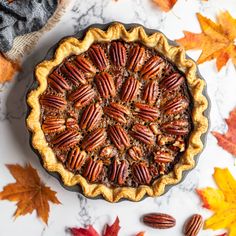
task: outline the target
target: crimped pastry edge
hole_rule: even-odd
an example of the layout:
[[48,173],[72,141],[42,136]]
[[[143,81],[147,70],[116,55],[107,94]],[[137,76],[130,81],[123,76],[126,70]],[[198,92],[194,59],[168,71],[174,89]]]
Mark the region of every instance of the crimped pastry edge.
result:
[[[27,98],[27,102],[31,109],[26,121],[28,129],[32,132],[32,145],[40,154],[46,169],[51,172],[55,172],[59,173],[63,182],[67,186],[73,186],[79,184],[82,188],[83,194],[88,197],[93,198],[101,194],[108,202],[116,202],[123,198],[135,201],[140,201],[146,195],[154,197],[163,194],[167,185],[172,185],[178,183],[182,178],[183,171],[192,169],[195,165],[194,157],[201,152],[203,148],[203,144],[201,140],[201,135],[207,132],[208,126],[208,120],[203,113],[207,108],[208,104],[206,97],[202,94],[206,83],[196,75],[197,67],[194,61],[190,59],[186,59],[184,49],[179,46],[174,46],[169,44],[167,39],[162,33],[158,32],[148,36],[142,26],[135,27],[128,31],[125,28],[121,23],[114,23],[105,31],[98,28],[91,28],[86,32],[85,37],[81,40],[74,37],[69,37],[61,41],[55,52],[54,57],[50,60],[46,60],[37,65],[35,71],[35,76],[38,82],[38,87],[30,92]],[[40,111],[39,96],[47,89],[47,77],[49,73],[67,57],[73,54],[79,55],[89,49],[90,45],[96,42],[109,42],[116,39],[121,39],[127,42],[133,42],[138,41],[148,47],[153,48],[162,54],[176,65],[181,72],[185,73],[189,89],[194,102],[192,113],[192,120],[194,128],[190,134],[188,147],[185,151],[180,160],[174,167],[173,171],[168,174],[163,176],[155,181],[151,186],[142,185],[136,188],[130,187],[116,187],[110,188],[102,184],[92,183],[88,183],[85,178],[78,174],[76,175],[65,169],[62,163],[58,161],[53,151],[48,145],[41,127],[40,120]]]

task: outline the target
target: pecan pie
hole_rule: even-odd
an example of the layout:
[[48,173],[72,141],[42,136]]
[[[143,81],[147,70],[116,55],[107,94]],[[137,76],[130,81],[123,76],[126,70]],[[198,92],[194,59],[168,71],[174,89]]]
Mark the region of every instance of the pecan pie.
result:
[[32,143],[34,147],[40,154],[46,169],[60,174],[65,185],[72,186],[79,184],[82,188],[84,195],[94,197],[101,194],[108,201],[115,202],[123,198],[138,201],[146,194],[150,196],[157,196],[163,193],[166,185],[177,183],[181,180],[183,171],[190,169],[195,165],[194,157],[202,150],[203,146],[200,136],[207,131],[208,122],[203,113],[207,106],[207,101],[202,92],[205,85],[204,81],[197,76],[195,63],[191,60],[185,58],[185,54],[182,48],[170,45],[165,37],[158,32],[148,36],[142,27],[137,27],[127,31],[121,23],[115,23],[109,27],[107,31],[96,28],[90,28],[82,40],[72,37],[64,39],[59,45],[52,60],[41,62],[36,68],[35,73],[39,86],[28,94],[28,101],[31,111],[27,119],[27,126],[32,132]]

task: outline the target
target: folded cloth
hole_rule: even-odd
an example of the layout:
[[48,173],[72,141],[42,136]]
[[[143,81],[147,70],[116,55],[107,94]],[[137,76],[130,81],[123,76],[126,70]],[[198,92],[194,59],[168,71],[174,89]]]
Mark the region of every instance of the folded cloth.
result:
[[25,34],[32,32],[37,31],[42,28],[53,14],[57,8],[58,0],[14,0],[11,2],[8,0],[0,0],[0,52],[7,52],[12,48],[14,39],[17,36]]

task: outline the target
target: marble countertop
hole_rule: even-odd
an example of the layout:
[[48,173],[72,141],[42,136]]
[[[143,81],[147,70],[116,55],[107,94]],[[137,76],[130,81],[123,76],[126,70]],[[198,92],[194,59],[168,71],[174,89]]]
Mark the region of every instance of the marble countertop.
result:
[[[15,204],[7,201],[0,201],[0,235],[7,236],[19,235],[32,236],[68,235],[66,227],[78,226],[83,227],[91,223],[100,233],[105,223],[113,223],[115,217],[119,215],[121,228],[120,236],[131,236],[140,231],[145,231],[147,236],[164,236],[181,235],[182,226],[187,217],[194,213],[200,213],[206,218],[213,213],[202,208],[200,200],[195,192],[196,188],[215,185],[212,179],[212,175],[215,166],[222,167],[227,167],[236,175],[233,157],[218,146],[214,137],[209,133],[207,137],[207,145],[200,157],[197,167],[189,173],[182,183],[174,187],[163,196],[156,198],[149,198],[137,203],[125,201],[114,204],[109,203],[103,200],[88,200],[79,194],[64,190],[56,179],[48,175],[42,167],[37,157],[30,148],[28,135],[25,125],[25,118],[27,110],[25,100],[26,92],[30,87],[33,80],[33,67],[43,59],[49,48],[63,36],[70,35],[87,26],[94,23],[107,23],[113,21],[120,21],[126,23],[140,23],[147,27],[160,30],[171,39],[176,39],[183,36],[183,30],[188,30],[194,32],[201,32],[195,13],[199,12],[208,17],[215,19],[216,14],[223,10],[228,10],[236,19],[236,2],[232,0],[210,0],[206,2],[198,0],[179,0],[173,10],[168,13],[161,12],[148,0],[106,0],[100,1],[90,0],[84,1],[76,0],[71,2],[64,16],[54,29],[43,35],[33,52],[25,58],[22,71],[13,82],[1,85],[0,90],[0,171],[1,180],[0,188],[14,180],[4,165],[18,163],[23,165],[29,161],[38,171],[43,181],[55,190],[62,205],[51,205],[49,221],[47,226],[38,219],[35,213],[13,220],[12,216],[15,210]],[[234,108],[236,104],[235,90],[236,86],[236,71],[231,61],[219,72],[216,71],[215,61],[210,61],[199,66],[200,71],[207,83],[207,88],[211,103],[210,121],[211,125],[210,130],[217,130],[223,133],[227,128],[224,121],[230,110]],[[140,221],[140,215],[154,211],[169,213],[177,219],[177,227],[167,230],[155,230],[144,226]],[[208,230],[200,232],[199,236],[213,236],[221,231],[215,232]],[[193,59],[197,59],[201,51],[187,52]]]

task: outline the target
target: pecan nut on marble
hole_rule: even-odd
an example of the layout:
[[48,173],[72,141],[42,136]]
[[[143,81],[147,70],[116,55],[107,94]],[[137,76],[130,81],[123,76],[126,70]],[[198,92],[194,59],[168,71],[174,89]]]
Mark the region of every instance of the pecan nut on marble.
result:
[[124,149],[129,147],[130,145],[130,141],[129,137],[127,133],[122,126],[118,125],[113,125],[108,128],[108,134],[113,144],[120,150],[124,150]]
[[99,176],[102,171],[103,167],[103,162],[100,160],[96,161],[91,158],[88,159],[90,160],[88,160],[85,168],[83,172],[83,175],[88,181],[93,182],[97,180]]
[[82,56],[78,56],[76,57],[74,62],[77,67],[83,72],[84,72],[86,76],[91,76],[96,73],[96,69],[89,60]]
[[56,92],[61,93],[70,89],[70,87],[66,80],[65,80],[63,76],[61,76],[56,70],[48,76],[48,82],[49,84]]
[[96,94],[94,90],[90,84],[85,84],[87,85],[81,85],[73,92],[68,96],[68,100],[74,102],[74,106],[77,108],[81,108],[87,105],[92,101]]
[[124,184],[126,179],[128,175],[128,162],[124,160],[120,161],[120,163],[116,160],[114,160],[111,170],[110,180],[119,184],[119,185],[123,185]]
[[139,103],[135,103],[135,107],[136,109],[133,113],[133,115],[145,121],[153,121],[157,120],[159,116],[159,112],[158,108],[150,106],[146,104]]
[[101,47],[102,46],[96,45],[92,45],[89,50],[89,55],[91,59],[95,65],[96,66],[97,66],[100,71],[105,70],[108,65],[108,61],[104,51]]
[[132,171],[134,179],[140,184],[148,184],[150,183],[152,178],[150,174],[149,170],[146,164],[146,163],[141,162],[139,163],[134,163],[132,166]]
[[100,94],[103,98],[105,98],[114,97],[116,94],[116,90],[113,78],[109,73],[105,72],[101,72],[101,73],[95,76],[95,83]]
[[143,216],[143,220],[144,224],[153,228],[161,229],[165,229],[174,227],[176,225],[176,221],[175,218],[170,215],[162,213],[150,213]]
[[64,131],[66,127],[65,124],[65,120],[64,118],[50,117],[46,117],[43,122],[42,125],[42,129],[45,133],[49,134],[47,133],[58,133]]
[[143,96],[142,98],[149,104],[152,105],[156,102],[157,98],[158,98],[159,92],[158,82],[154,80],[151,81],[146,84],[146,85],[144,89]]
[[81,129],[88,129],[86,130],[90,131],[97,127],[101,119],[103,113],[102,110],[101,106],[97,103],[93,103],[95,104],[90,104],[83,112],[80,121],[80,125]]
[[168,134],[177,135],[186,135],[188,134],[190,130],[190,126],[188,121],[183,119],[179,119],[177,120],[169,121],[162,124],[161,126],[161,130]]
[[139,141],[144,144],[152,146],[154,144],[155,140],[154,134],[152,132],[149,128],[144,125],[140,124],[136,124],[131,128],[133,129],[129,132],[131,136]]
[[103,108],[104,113],[111,118],[120,123],[124,123],[123,124],[127,123],[127,119],[126,119],[125,115],[129,116],[131,114],[128,108],[125,106],[118,103],[110,102],[112,103],[108,104],[110,105]]
[[165,91],[168,90],[168,91],[172,91],[180,87],[183,83],[185,79],[182,75],[176,72],[174,73],[169,76],[168,76],[161,80],[160,84],[160,88]]
[[197,236],[200,231],[202,227],[204,222],[203,223],[203,218],[202,216],[198,214],[195,214],[191,216],[186,222],[184,226],[184,227],[183,231],[185,236]]
[[129,156],[135,161],[137,161],[141,159],[143,155],[142,149],[140,147],[136,146],[132,146],[128,151]]
[[110,48],[110,54],[111,60],[114,65],[118,67],[124,67],[126,64],[127,58],[127,54],[125,46],[120,42],[112,42]]
[[83,140],[81,145],[82,149],[86,150],[86,151],[90,152],[96,149],[102,145],[105,141],[107,136],[104,128],[98,128],[92,131],[92,132],[87,134]]
[[86,84],[87,82],[87,80],[86,80],[83,72],[76,66],[71,62],[68,61],[64,63],[64,64],[60,69],[60,71],[73,85],[78,86],[81,84]]
[[59,110],[64,110],[66,109],[67,101],[62,97],[58,95],[50,94],[45,94],[40,97],[40,102],[42,106],[48,109]]
[[74,172],[74,171],[78,171],[82,167],[85,162],[87,155],[85,151],[81,151],[79,147],[74,147],[69,153],[66,159],[66,165],[67,169]]
[[140,72],[141,77],[145,80],[147,80],[155,78],[160,73],[162,69],[165,64],[162,58],[158,56],[152,56],[142,68]]

